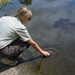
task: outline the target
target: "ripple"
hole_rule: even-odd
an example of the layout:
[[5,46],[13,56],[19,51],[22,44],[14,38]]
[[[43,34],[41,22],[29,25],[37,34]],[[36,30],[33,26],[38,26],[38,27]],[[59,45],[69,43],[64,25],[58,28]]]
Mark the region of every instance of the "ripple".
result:
[[58,49],[54,48],[50,48],[52,47],[48,48],[45,48],[44,50],[49,52],[50,53],[52,57],[56,57],[58,54]]

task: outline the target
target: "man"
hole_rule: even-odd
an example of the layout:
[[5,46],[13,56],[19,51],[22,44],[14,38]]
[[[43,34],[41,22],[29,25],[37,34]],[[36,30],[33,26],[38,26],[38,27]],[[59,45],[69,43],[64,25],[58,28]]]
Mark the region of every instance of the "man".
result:
[[41,53],[42,54],[47,57],[50,55],[48,52],[41,49],[36,42],[35,43],[29,34],[27,30],[27,28],[22,24],[25,24],[31,19],[32,15],[32,14],[31,10],[25,7],[23,7],[19,9],[16,15],[17,16],[5,16],[0,18],[0,52],[2,55],[2,60],[1,58],[2,63],[12,66],[16,65],[18,61],[14,59],[16,59],[22,52],[23,54],[23,51],[29,47],[30,46],[31,46]]

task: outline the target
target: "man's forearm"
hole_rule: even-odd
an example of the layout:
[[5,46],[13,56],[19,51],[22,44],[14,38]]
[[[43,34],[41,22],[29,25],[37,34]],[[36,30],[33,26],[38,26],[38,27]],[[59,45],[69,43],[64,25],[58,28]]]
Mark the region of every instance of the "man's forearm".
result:
[[31,46],[42,54],[46,56],[46,57],[50,55],[48,52],[41,49],[38,44],[31,39],[27,41]]
[[35,43],[36,44],[31,44],[31,46],[41,53],[44,51]]

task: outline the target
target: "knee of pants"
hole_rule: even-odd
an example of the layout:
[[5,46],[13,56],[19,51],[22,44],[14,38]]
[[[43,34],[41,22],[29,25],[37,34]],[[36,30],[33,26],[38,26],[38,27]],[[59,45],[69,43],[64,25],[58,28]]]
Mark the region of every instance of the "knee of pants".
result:
[[27,45],[26,49],[30,47],[30,44],[28,44],[28,47]]

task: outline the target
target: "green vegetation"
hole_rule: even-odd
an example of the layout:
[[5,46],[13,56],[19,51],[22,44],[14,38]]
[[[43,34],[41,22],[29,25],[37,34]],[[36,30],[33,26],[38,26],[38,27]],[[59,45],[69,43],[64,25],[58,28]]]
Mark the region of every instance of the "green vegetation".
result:
[[2,6],[10,2],[12,2],[12,0],[0,0],[0,6]]
[[[14,1],[14,0],[0,0],[0,10],[2,10],[10,4],[15,2]],[[16,0],[17,3],[17,1],[21,4],[26,5],[31,5],[32,4],[32,0],[20,0]]]
[[19,0],[21,4],[30,5],[32,4],[32,0]]

